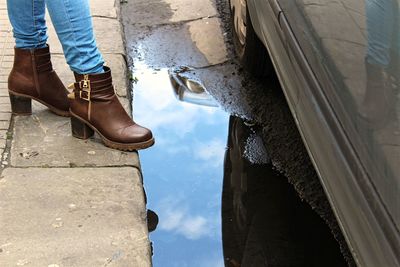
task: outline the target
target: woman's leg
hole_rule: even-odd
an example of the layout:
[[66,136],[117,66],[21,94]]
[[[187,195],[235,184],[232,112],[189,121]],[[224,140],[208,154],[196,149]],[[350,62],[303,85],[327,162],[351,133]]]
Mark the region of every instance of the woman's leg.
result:
[[[68,97],[71,101],[68,106],[67,92],[52,69],[49,50],[47,46],[43,48],[24,50],[17,48],[14,66],[9,79],[10,95],[14,113],[31,113],[30,99],[38,100],[48,106],[58,114],[63,115],[65,109],[71,111],[66,113],[72,115],[72,131],[74,136],[85,139],[93,135],[93,130],[97,131],[106,145],[117,149],[129,151],[146,148],[154,144],[154,140],[151,131],[135,123],[125,111],[115,94],[111,76],[111,70],[103,66],[104,62],[95,42],[88,0],[46,0],[47,6],[58,36],[63,48],[67,63],[74,72],[76,80],[73,91]],[[35,2],[35,0],[8,0],[13,14],[13,19],[17,33],[21,24],[29,29],[29,22],[17,15],[17,11],[14,1],[19,2],[18,6],[26,6],[34,14],[35,6],[30,6],[24,2]],[[44,21],[44,11],[42,7],[40,18]],[[28,9],[24,12],[29,13]]]
[[17,48],[26,49],[42,48],[46,47],[47,37],[47,28],[45,22],[45,0],[7,0],[7,6],[9,18],[12,26]]
[[154,140],[150,130],[135,123],[126,112],[115,93],[112,82],[111,71],[108,67],[103,67],[103,60],[95,42],[88,0],[46,0],[51,18],[63,47],[65,56],[70,67],[74,72],[76,81],[73,85],[73,91],[69,96],[71,100],[70,105],[72,133],[76,138],[86,139],[93,135],[95,131],[99,134],[105,145],[117,149],[129,151],[146,148],[154,144]]
[[7,0],[9,18],[11,22],[16,43],[13,68],[8,79],[8,87],[10,96],[12,112],[19,115],[27,115],[32,113],[31,100],[33,99],[42,103],[55,113],[62,116],[69,116],[69,104],[67,96],[68,92],[55,72],[52,67],[49,48],[46,43],[47,41],[47,28],[45,22],[45,0]]
[[59,39],[62,45],[67,62],[73,72],[80,74],[97,73],[102,73],[104,61],[97,47],[93,32],[92,20],[88,0],[46,0],[46,4],[51,18]]

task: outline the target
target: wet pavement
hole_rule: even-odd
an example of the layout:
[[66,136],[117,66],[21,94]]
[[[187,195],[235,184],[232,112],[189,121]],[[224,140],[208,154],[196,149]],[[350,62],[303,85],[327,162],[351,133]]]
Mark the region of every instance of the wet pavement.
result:
[[[273,172],[281,182],[283,190],[292,190],[292,195],[297,201],[304,200],[312,205],[315,211],[327,222],[342,246],[342,252],[347,253],[344,241],[318,179],[308,158],[304,147],[276,77],[267,77],[261,82],[252,78],[241,68],[236,59],[230,42],[229,11],[224,1],[206,1],[154,0],[150,1],[132,0],[121,6],[133,91],[133,112],[135,120],[151,128],[156,136],[156,145],[149,150],[141,152],[140,156],[147,196],[147,207],[158,214],[151,213],[150,227],[155,228],[154,219],[159,221],[157,229],[149,235],[153,243],[153,266],[233,266],[237,266],[246,254],[242,249],[226,250],[226,242],[241,235],[246,238],[251,232],[256,236],[265,220],[265,216],[262,198],[253,198],[252,210],[261,210],[261,219],[253,220],[251,215],[244,222],[250,224],[254,221],[257,227],[246,227],[239,232],[232,230],[221,235],[224,220],[232,221],[229,213],[224,212],[224,206],[231,205],[230,201],[221,202],[223,185],[231,181],[227,175],[226,147],[234,128],[229,126],[230,113],[236,116],[230,121],[240,120],[249,134],[236,140],[235,146],[243,148],[237,156],[235,178],[244,176],[252,181],[269,180],[268,173]],[[329,243],[326,248],[336,247],[329,257],[337,258],[338,249],[329,229],[306,204],[306,211],[312,213],[314,229],[321,229]],[[279,252],[290,251],[293,256],[289,260],[297,261],[299,266],[313,266],[304,264],[304,258],[298,259],[298,245],[288,246]],[[344,266],[340,260],[337,264],[332,260],[332,266]],[[263,252],[263,240],[256,241]],[[287,180],[294,186],[300,199],[294,192]],[[310,233],[298,226],[299,232]],[[257,266],[264,266],[263,257]],[[294,240],[305,238],[296,234]],[[229,194],[224,185],[224,195]],[[225,260],[223,254],[223,243],[225,247]],[[221,208],[223,217],[221,222]]]

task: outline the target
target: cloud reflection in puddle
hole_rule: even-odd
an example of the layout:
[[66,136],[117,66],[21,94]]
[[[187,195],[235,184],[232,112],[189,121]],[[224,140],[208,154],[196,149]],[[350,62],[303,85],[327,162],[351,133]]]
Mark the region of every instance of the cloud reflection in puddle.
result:
[[140,155],[146,190],[148,198],[148,207],[156,212],[159,217],[159,227],[150,235],[154,245],[154,266],[188,266],[192,267],[201,266],[219,267],[223,261],[221,238],[221,217],[220,213],[222,180],[223,176],[223,163],[228,127],[228,115],[218,108],[196,105],[179,101],[174,94],[167,69],[153,70],[144,65],[140,62],[136,62],[133,76],[138,81],[134,84],[133,111],[135,120],[152,129],[156,139],[156,145],[149,150],[141,151]]

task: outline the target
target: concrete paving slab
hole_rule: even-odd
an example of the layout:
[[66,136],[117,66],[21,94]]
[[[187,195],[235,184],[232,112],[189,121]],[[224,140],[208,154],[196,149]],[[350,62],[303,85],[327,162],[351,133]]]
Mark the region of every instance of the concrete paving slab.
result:
[[142,61],[147,65],[154,68],[177,67],[175,66],[187,65],[199,68],[222,63],[228,59],[227,51],[219,19],[214,18],[204,19],[178,25],[174,24],[153,28],[146,30],[130,27],[126,29],[127,49],[131,50],[129,54],[136,60]]
[[152,68],[174,67],[178,64],[185,65],[190,63],[196,67],[209,65],[206,59],[193,45],[187,25],[167,25],[154,29],[150,29],[146,34],[134,27],[127,28],[125,37],[127,40],[127,47],[128,53],[133,59],[135,66],[135,62],[140,61]]
[[5,112],[1,113],[0,111],[0,121],[10,121],[11,117],[11,113],[9,112]]
[[[122,105],[127,112],[128,110],[128,114],[131,115],[132,115],[131,108],[131,104],[127,97],[118,97],[119,100]],[[133,118],[134,120],[134,116],[132,116]],[[138,122],[139,124],[141,123],[139,122]]]
[[66,62],[64,55],[60,55],[58,54],[56,55],[52,55],[51,58],[53,67],[62,81],[65,86],[67,86],[71,83],[75,81],[75,79],[73,73],[70,69]]
[[103,18],[95,17],[93,18],[94,30],[95,34],[97,43],[100,50],[103,54],[120,54],[124,55],[125,53],[124,43],[122,38],[123,34],[121,25],[119,21],[115,19]]
[[170,20],[172,22],[176,22],[194,20],[201,18],[216,16],[219,15],[215,5],[215,2],[210,0],[194,0],[190,1],[182,0],[165,0],[166,3],[170,5],[172,12],[173,10],[173,15]]
[[8,75],[2,74],[4,75],[0,74],[0,82],[3,83],[7,83],[8,77]]
[[[166,0],[162,1],[156,0],[140,0],[135,2],[135,8],[130,16],[130,23],[136,26],[151,26],[172,23],[196,20],[196,19],[217,16],[218,13],[215,6],[214,2],[210,0],[194,0],[190,1],[184,0]],[[157,16],[153,16],[156,11]]]
[[124,55],[120,54],[104,54],[103,57],[107,66],[110,67],[112,74],[113,78],[113,82],[115,90],[118,96],[122,97],[126,97],[128,93],[127,94],[128,82],[128,74],[127,76],[128,71],[126,65],[126,61]]
[[138,154],[134,152],[129,153],[111,149],[104,146],[98,136],[87,140],[82,140],[72,137],[70,127],[70,119],[54,115],[43,106],[34,102],[33,111],[33,116],[19,116],[15,118],[13,138],[11,152],[11,166],[18,167],[63,167],[76,166],[80,167],[105,166],[140,166],[139,161]]
[[9,131],[5,130],[0,130],[0,140],[7,139],[8,138],[8,134],[6,133]]
[[104,17],[113,18],[117,19],[117,11],[116,6],[117,2],[113,0],[112,1],[96,0],[90,0],[91,12],[92,16]]
[[228,60],[228,54],[225,42],[223,36],[222,28],[221,27],[219,18],[211,18],[207,19],[198,20],[188,23],[189,29],[193,43],[198,49],[206,58],[210,65],[214,65],[222,63]]
[[104,266],[145,267],[150,266],[150,249],[147,230],[144,197],[140,175],[137,168],[54,168],[50,169],[36,168],[25,169],[11,168],[4,170],[0,179],[0,248],[0,266]]

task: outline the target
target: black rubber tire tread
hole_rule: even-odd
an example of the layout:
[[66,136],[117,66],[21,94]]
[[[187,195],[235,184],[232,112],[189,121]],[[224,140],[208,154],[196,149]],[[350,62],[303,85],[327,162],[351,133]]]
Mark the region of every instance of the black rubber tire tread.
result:
[[244,46],[241,44],[236,33],[234,25],[234,17],[232,13],[231,19],[232,33],[233,37],[233,41],[236,53],[243,67],[250,73],[256,77],[260,78],[265,77],[269,75],[274,71],[272,63],[269,55],[267,50],[264,45],[260,40],[254,30],[251,20],[248,8],[247,7],[246,14],[246,38]]

